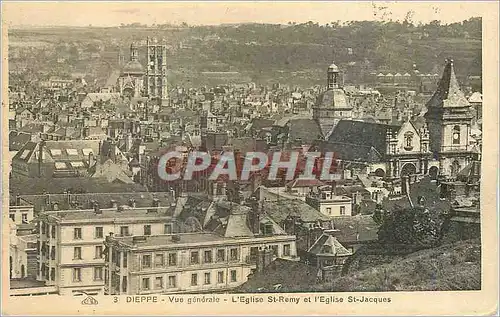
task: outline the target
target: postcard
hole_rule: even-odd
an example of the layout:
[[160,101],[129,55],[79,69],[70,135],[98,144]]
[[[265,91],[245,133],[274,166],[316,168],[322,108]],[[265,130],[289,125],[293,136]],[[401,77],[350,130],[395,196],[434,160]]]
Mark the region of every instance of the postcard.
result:
[[498,142],[498,4],[494,2],[376,2],[6,2],[2,4],[2,165],[3,220],[2,313],[6,315],[389,315],[498,315],[498,221],[497,206]]

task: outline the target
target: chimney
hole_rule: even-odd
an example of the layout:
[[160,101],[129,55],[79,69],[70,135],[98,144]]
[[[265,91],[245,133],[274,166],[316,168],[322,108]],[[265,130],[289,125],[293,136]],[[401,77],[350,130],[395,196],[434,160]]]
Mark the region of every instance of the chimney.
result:
[[116,200],[112,199],[110,202],[111,207],[113,208],[117,208],[117,204]]
[[160,204],[159,199],[155,198],[153,200],[153,205],[151,206],[156,207],[160,207]]
[[16,206],[20,206],[21,204],[21,199],[19,194],[16,194],[15,203]]
[[137,207],[136,206],[136,202],[135,199],[129,199],[129,206],[133,208]]
[[38,176],[41,177],[42,177],[42,172],[43,154],[43,148],[45,144],[45,141],[43,140],[39,143],[38,168]]
[[46,193],[45,194],[45,203],[48,207],[50,204],[50,194]]
[[89,168],[92,167],[92,164],[94,160],[94,157],[93,152],[90,152],[88,156],[88,166]]
[[95,214],[102,214],[102,210],[101,210],[98,202],[93,202],[93,207]]
[[65,194],[65,199],[66,203],[68,206],[69,208],[71,201],[71,195],[69,190],[68,190],[64,192]]
[[267,246],[258,250],[258,255],[256,268],[257,272],[262,272],[266,266],[267,267],[273,260],[273,252],[271,248]]

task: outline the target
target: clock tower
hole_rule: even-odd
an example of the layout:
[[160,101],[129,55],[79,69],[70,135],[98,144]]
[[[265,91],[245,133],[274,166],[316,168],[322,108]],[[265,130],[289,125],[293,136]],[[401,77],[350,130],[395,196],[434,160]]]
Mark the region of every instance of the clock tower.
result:
[[477,158],[478,154],[473,149],[469,142],[472,117],[471,107],[460,88],[455,73],[452,59],[445,60],[445,66],[442,77],[434,94],[426,105],[428,110],[425,116],[429,131],[430,143],[430,149],[437,160],[439,160],[439,174],[441,178],[455,178],[458,172],[469,164],[472,160]]

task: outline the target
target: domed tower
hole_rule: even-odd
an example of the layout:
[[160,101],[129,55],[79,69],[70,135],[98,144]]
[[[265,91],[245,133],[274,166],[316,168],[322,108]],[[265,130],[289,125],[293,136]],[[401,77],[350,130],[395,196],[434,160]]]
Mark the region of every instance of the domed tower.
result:
[[333,63],[328,67],[327,76],[327,85],[328,89],[335,89],[339,88],[339,70],[337,66]]
[[352,119],[352,111],[353,109],[342,87],[340,78],[339,69],[333,62],[327,69],[327,90],[321,94],[319,96],[313,108],[313,118],[319,122],[324,137],[328,139],[334,128],[338,122],[343,119],[349,120]]
[[120,76],[118,80],[119,89],[121,94],[125,96],[130,98],[135,97],[139,97],[143,89],[144,79],[144,72],[143,67],[139,61],[138,48],[136,44],[132,43],[130,46],[130,59],[127,63],[123,68]]

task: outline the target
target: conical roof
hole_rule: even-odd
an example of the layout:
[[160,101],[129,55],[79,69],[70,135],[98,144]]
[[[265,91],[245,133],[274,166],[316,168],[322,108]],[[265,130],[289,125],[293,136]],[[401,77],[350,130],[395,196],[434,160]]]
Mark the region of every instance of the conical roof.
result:
[[437,108],[460,107],[468,107],[469,103],[463,93],[460,89],[455,73],[453,64],[453,60],[447,58],[446,63],[441,80],[439,82],[437,89],[432,97],[426,105],[427,108]]

